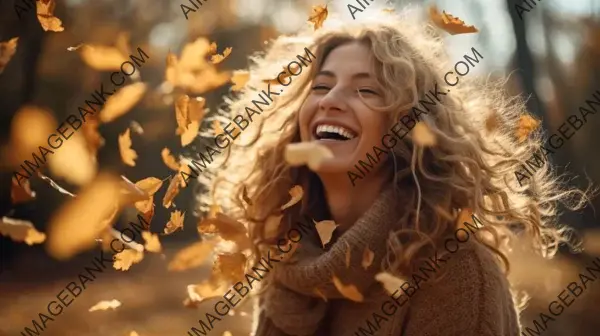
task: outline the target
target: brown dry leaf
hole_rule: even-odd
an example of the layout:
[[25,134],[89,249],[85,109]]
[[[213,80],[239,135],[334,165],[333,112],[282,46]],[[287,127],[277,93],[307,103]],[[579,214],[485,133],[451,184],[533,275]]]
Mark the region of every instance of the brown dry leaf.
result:
[[162,248],[158,235],[152,233],[147,231],[142,231],[142,236],[145,241],[145,245],[144,246],[147,251],[156,253],[160,253],[162,250]]
[[32,223],[29,221],[14,219],[7,217],[2,217],[0,221],[0,235],[6,236],[10,238],[16,242],[24,242],[28,245],[40,244],[44,242],[46,238],[46,235],[36,230]]
[[50,222],[48,232],[49,239],[47,248],[49,253],[57,259],[66,259],[77,253],[95,245],[95,239],[105,230],[110,227],[119,210],[121,179],[111,175],[100,174],[91,184],[87,186],[74,198],[70,200],[55,213]]
[[326,296],[317,288],[313,288],[315,289],[313,290],[315,294],[321,298],[326,302],[328,302],[328,300]]
[[314,24],[314,30],[321,28],[328,15],[328,12],[327,5],[323,6],[324,5],[314,5],[316,6],[312,6],[312,13],[308,21]]
[[452,35],[471,33],[475,33],[479,30],[473,26],[468,26],[461,20],[457,17],[448,14],[444,11],[440,15],[439,11],[435,5],[429,7],[429,16],[431,20],[436,26]]
[[351,248],[347,241],[344,241],[346,245],[345,260],[346,269],[350,267],[351,259]]
[[249,239],[247,236],[247,229],[242,223],[232,218],[225,214],[219,212],[213,217],[208,217],[203,219],[198,223],[197,228],[198,232],[202,234],[218,234],[222,239],[236,242],[240,247],[246,247]]
[[36,195],[31,189],[29,180],[25,180],[21,182],[20,186],[18,182],[13,176],[11,187],[11,200],[13,204],[17,204],[27,202],[35,199]]
[[175,113],[177,125],[176,133],[174,134],[178,135],[182,134],[190,123],[191,121],[189,115],[189,105],[190,97],[187,95],[182,95],[177,98],[175,102]]
[[297,203],[302,199],[303,195],[303,190],[301,186],[300,185],[296,185],[290,189],[289,193],[291,197],[290,201],[289,201],[281,207],[281,210],[285,210],[287,208],[291,207]]
[[54,176],[64,178],[67,182],[81,186],[87,184],[97,175],[97,162],[95,156],[89,152],[87,143],[84,137],[80,134],[74,134],[69,141],[63,143],[60,149],[48,158],[48,167],[50,171]]
[[243,185],[242,190],[242,197],[245,203],[251,206],[253,203],[251,199],[248,194],[247,187],[246,185]]
[[19,39],[20,38],[16,37],[4,42],[0,42],[0,73],[2,73],[4,69],[15,53],[18,45],[18,41]]
[[312,171],[319,169],[320,166],[323,160],[333,158],[333,153],[327,147],[320,145],[315,142],[300,142],[300,143],[287,144],[284,155],[286,162],[292,166],[296,166],[307,165]]
[[485,121],[485,127],[488,133],[490,133],[497,129],[500,126],[501,122],[499,116],[496,112],[491,112],[488,116]]
[[237,70],[235,71],[234,71],[231,78],[231,82],[234,84],[231,89],[233,91],[240,91],[244,88],[245,84],[249,81],[250,77],[250,73],[248,71],[244,70]]
[[163,148],[161,152],[161,157],[166,166],[171,169],[177,171],[179,170],[180,166],[178,162],[175,158],[175,157],[171,155],[170,150],[167,148]]
[[143,250],[142,252],[132,249],[127,249],[123,251],[114,255],[114,261],[113,265],[114,269],[118,270],[127,271],[133,264],[137,264],[143,259],[144,255]]
[[129,127],[125,132],[119,135],[118,139],[119,147],[119,151],[121,156],[122,162],[129,166],[133,167],[137,164],[134,163],[138,156],[135,150],[131,149],[132,143]]
[[217,255],[216,261],[213,269],[217,271],[219,279],[233,283],[240,281],[244,278],[246,262],[247,258],[244,254],[240,252],[234,253],[226,253]]
[[96,304],[87,311],[91,312],[95,311],[113,309],[113,310],[121,306],[121,302],[113,299],[114,300],[108,301],[101,301]]
[[427,125],[423,122],[419,122],[414,126],[413,133],[413,142],[419,146],[428,147],[436,145],[436,138]]
[[329,243],[332,237],[332,235],[334,231],[338,226],[333,220],[324,220],[319,222],[313,221],[315,224],[318,234],[322,243],[323,247],[328,243]]
[[232,51],[232,47],[229,47],[224,50],[222,55],[220,54],[212,55],[211,58],[211,62],[214,64],[218,64],[225,60],[231,53]]
[[100,113],[100,120],[104,123],[108,123],[129,112],[139,101],[143,96],[147,89],[147,84],[138,81],[137,83],[131,84],[124,87],[107,99],[103,108]]
[[374,257],[375,256],[373,251],[368,248],[370,247],[366,246],[364,251],[363,253],[362,262],[362,266],[365,270],[373,263]]
[[170,271],[182,271],[197,267],[203,264],[213,251],[218,239],[212,239],[207,241],[197,242],[179,251],[167,266]]
[[181,174],[177,174],[171,178],[170,182],[164,197],[163,200],[163,206],[166,208],[170,208],[172,204],[173,199],[175,198],[180,191],[180,189],[183,185],[182,186],[183,180]]
[[283,215],[272,215],[267,218],[264,228],[265,239],[270,239],[278,237],[280,224],[283,217]]
[[333,276],[333,282],[338,291],[345,297],[353,301],[357,302],[361,302],[364,300],[363,296],[354,285],[350,284],[349,285],[345,285],[335,276]]
[[84,45],[80,50],[80,56],[87,65],[94,69],[104,71],[118,71],[123,63],[127,61],[126,55],[125,55],[117,48],[113,47],[94,45]]
[[540,122],[532,117],[530,114],[525,114],[520,117],[518,125],[516,132],[517,137],[519,142],[524,142],[528,137],[540,124]]
[[181,135],[181,143],[182,147],[184,147],[188,145],[193,142],[193,141],[197,136],[199,132],[200,126],[200,122],[196,121],[192,121]]
[[405,281],[389,273],[385,272],[382,272],[375,275],[375,279],[380,282],[388,293],[388,294],[392,295],[399,289],[401,285],[403,285]]
[[168,223],[166,225],[164,229],[164,233],[168,235],[173,233],[179,229],[183,230],[184,219],[185,217],[185,212],[182,214],[180,210],[176,210],[172,212],[171,211],[170,219]]
[[64,29],[62,26],[62,21],[53,15],[55,4],[55,0],[47,0],[43,1],[36,1],[36,8],[38,21],[39,21],[42,28],[46,31],[62,32]]

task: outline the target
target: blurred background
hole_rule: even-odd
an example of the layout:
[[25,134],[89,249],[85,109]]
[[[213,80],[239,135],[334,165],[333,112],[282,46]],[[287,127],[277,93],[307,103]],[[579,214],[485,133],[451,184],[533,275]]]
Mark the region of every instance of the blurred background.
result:
[[[113,47],[125,35],[133,55],[139,46],[150,56],[138,73],[148,87],[142,99],[123,117],[100,125],[99,131],[105,142],[97,151],[98,166],[137,181],[152,176],[163,180],[174,173],[162,162],[161,149],[168,148],[175,157],[194,157],[203,137],[183,147],[174,131],[176,127],[174,97],[179,93],[205,97],[209,111],[206,121],[223,103],[223,96],[230,92],[230,82],[207,89],[186,90],[164,84],[168,52],[180,55],[185,46],[201,38],[216,42],[220,53],[227,47],[233,47],[231,55],[214,67],[225,74],[248,67],[248,56],[263,49],[269,40],[281,34],[290,34],[306,24],[313,5],[324,5],[324,2],[303,0],[207,0],[198,10],[185,1],[109,0],[58,0],[53,14],[62,20],[63,32],[43,31],[33,9],[23,12],[19,20],[14,7],[23,0],[0,0],[0,43],[19,36],[16,51],[0,76],[0,126],[3,146],[10,143],[11,122],[21,108],[29,104],[47,109],[60,123],[104,83],[109,83],[111,71],[95,68],[84,61],[77,50],[66,50],[81,44]],[[546,132],[553,133],[596,92],[600,92],[600,0],[532,0],[533,8],[520,1],[506,0],[375,1],[364,12],[413,4],[426,6],[433,4],[479,29],[479,33],[446,37],[449,53],[458,59],[474,46],[485,58],[472,70],[476,75],[494,78],[509,76],[505,86],[514,95],[529,97],[528,110],[542,120]],[[48,336],[79,335],[128,336],[133,330],[141,336],[184,335],[215,303],[211,299],[195,308],[183,307],[187,285],[202,282],[211,272],[210,265],[177,273],[167,271],[168,259],[177,251],[200,238],[195,226],[201,213],[196,209],[196,200],[204,191],[195,183],[180,192],[175,201],[176,208],[186,213],[183,229],[161,239],[164,254],[149,256],[126,272],[112,269],[104,272],[60,315],[48,323],[42,334]],[[44,312],[48,303],[98,254],[96,250],[82,253],[67,261],[58,261],[47,254],[42,243],[31,246],[0,236],[0,336],[19,334]],[[576,229],[584,239],[587,249],[582,255],[565,250],[553,261],[543,261],[527,255],[517,255],[511,275],[532,297],[520,323],[529,327],[541,311],[547,314],[547,306],[600,253],[599,220],[593,209],[600,204],[596,198],[584,211],[574,213],[564,208],[560,220]],[[600,116],[590,115],[587,122],[552,158],[552,164],[569,178],[565,183],[585,189],[590,182],[600,183]],[[0,215],[31,221],[38,231],[44,232],[55,211],[70,198],[39,178],[31,178],[31,188],[36,194],[33,200],[14,205],[11,199],[12,171],[5,160],[0,171]],[[589,288],[559,317],[549,323],[544,335],[599,335],[600,283],[589,283]],[[246,304],[234,314],[216,323],[211,335],[249,335],[252,305]],[[130,134],[138,156],[135,168],[124,165],[119,154],[117,137],[126,129],[144,129]],[[161,233],[172,212],[157,202],[151,231]],[[328,3],[328,10],[352,21],[347,5],[355,1],[335,0]],[[123,305],[115,310],[87,312],[99,300],[120,300]],[[122,227],[135,218],[135,210],[122,212],[115,227]],[[57,179],[61,186],[74,193],[79,189],[76,185]],[[514,5],[521,5],[530,11],[519,17]],[[195,9],[184,15],[181,3]],[[164,187],[155,199],[163,199]]]

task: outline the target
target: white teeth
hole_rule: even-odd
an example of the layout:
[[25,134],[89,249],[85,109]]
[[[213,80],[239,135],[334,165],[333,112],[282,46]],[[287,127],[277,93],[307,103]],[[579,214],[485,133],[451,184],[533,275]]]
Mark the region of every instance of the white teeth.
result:
[[323,132],[335,133],[344,137],[347,139],[352,139],[356,137],[356,135],[350,130],[340,126],[329,125],[325,124],[321,124],[316,127],[316,134],[318,135]]

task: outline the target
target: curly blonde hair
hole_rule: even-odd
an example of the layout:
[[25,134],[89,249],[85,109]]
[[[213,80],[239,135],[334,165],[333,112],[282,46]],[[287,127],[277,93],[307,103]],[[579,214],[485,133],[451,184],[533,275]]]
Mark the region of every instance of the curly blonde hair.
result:
[[[436,146],[424,148],[413,143],[412,132],[393,148],[395,159],[386,161],[396,172],[393,183],[409,201],[397,205],[404,207],[403,229],[391,235],[388,242],[389,258],[387,267],[405,275],[420,257],[424,258],[425,247],[440,241],[441,237],[455,230],[458,209],[470,209],[485,224],[478,236],[509,269],[504,249],[517,230],[531,237],[532,247],[545,256],[553,256],[560,243],[570,241],[570,230],[556,222],[559,201],[572,209],[579,209],[588,199],[585,192],[565,187],[546,162],[541,169],[537,170],[526,185],[518,185],[514,174],[542,144],[541,132],[534,132],[525,140],[517,138],[516,131],[520,119],[527,111],[521,98],[509,98],[503,90],[501,81],[481,83],[470,76],[460,77],[460,83],[422,118],[438,140]],[[274,102],[241,133],[224,160],[211,177],[202,179],[210,189],[210,197],[200,196],[204,205],[219,204],[231,215],[247,224],[256,246],[273,243],[264,237],[265,220],[270,216],[282,213],[280,207],[289,199],[288,190],[295,185],[301,185],[305,192],[301,205],[285,211],[279,228],[282,233],[292,228],[301,217],[321,218],[328,215],[322,186],[316,174],[305,167],[291,167],[284,161],[284,149],[289,143],[299,142],[298,111],[309,92],[312,78],[322,65],[329,52],[342,44],[358,41],[370,48],[376,67],[377,80],[385,90],[386,107],[378,109],[389,114],[390,120],[399,120],[437,83],[445,83],[442,76],[450,67],[441,37],[435,27],[418,19],[413,10],[406,10],[400,13],[384,14],[358,22],[340,22],[330,17],[323,28],[314,31],[308,27],[294,36],[282,36],[273,41],[266,53],[252,57],[251,78],[238,98],[228,100],[230,118],[239,114],[245,115],[245,108],[278,72],[307,47],[316,55],[316,60],[288,85]],[[248,205],[244,200],[245,188],[253,201]],[[219,120],[228,114],[220,111]],[[258,247],[254,253],[258,257],[261,253]],[[448,88],[441,84],[443,93]]]

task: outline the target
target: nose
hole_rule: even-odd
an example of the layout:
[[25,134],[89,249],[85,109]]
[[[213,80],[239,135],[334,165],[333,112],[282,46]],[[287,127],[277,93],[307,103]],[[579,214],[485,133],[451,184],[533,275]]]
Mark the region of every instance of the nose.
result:
[[344,94],[342,90],[334,87],[320,100],[318,105],[320,110],[327,111],[331,110],[336,111],[347,111],[347,106],[346,102],[347,98]]

